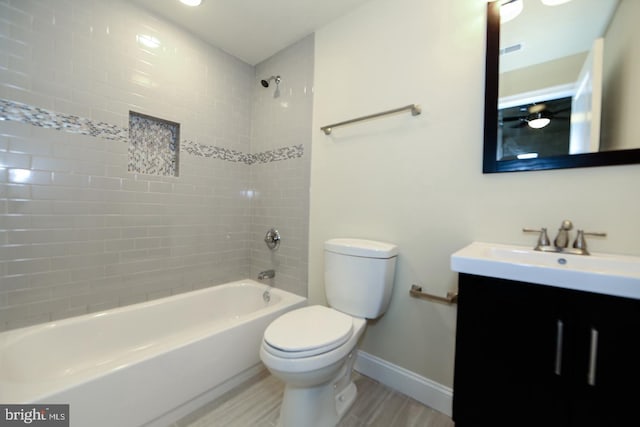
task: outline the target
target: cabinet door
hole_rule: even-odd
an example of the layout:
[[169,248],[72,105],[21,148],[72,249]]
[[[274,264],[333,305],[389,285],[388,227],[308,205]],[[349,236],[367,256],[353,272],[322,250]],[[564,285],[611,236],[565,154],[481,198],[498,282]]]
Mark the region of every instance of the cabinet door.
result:
[[453,416],[457,427],[566,426],[568,413],[563,391],[564,387],[563,367],[562,354],[557,350],[563,346],[564,320],[560,315],[557,290],[549,287],[484,277],[460,274],[459,288],[454,385]]
[[576,350],[574,359],[575,365],[574,390],[572,402],[572,425],[591,427],[640,425],[637,406],[640,401],[640,301],[595,294],[582,294],[576,307],[578,311],[577,316],[581,325],[575,341]]

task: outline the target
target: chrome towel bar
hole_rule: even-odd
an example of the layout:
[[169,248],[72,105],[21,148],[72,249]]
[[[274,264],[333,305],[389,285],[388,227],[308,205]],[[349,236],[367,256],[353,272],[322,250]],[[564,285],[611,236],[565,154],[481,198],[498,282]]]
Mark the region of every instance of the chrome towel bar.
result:
[[413,284],[410,290],[410,295],[413,297],[449,304],[456,304],[458,297],[458,293],[456,292],[448,291],[446,297],[426,293],[422,291],[422,287],[417,285]]
[[412,116],[416,116],[422,113],[421,108],[418,104],[412,104],[399,108],[390,110],[353,119],[337,123],[330,125],[324,126],[320,128],[326,135],[330,135],[333,129],[333,128],[354,123],[384,116],[399,113],[405,111],[411,111]]

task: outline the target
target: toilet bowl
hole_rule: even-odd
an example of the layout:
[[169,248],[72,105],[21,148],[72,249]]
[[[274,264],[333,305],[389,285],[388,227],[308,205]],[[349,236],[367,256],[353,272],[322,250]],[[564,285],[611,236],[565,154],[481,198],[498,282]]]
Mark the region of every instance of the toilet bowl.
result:
[[276,319],[266,328],[260,351],[260,358],[271,373],[286,383],[278,426],[289,427],[334,427],[356,399],[357,389],[351,378],[357,344],[366,327],[366,318],[376,318],[386,311],[390,297],[397,253],[397,246],[386,243],[354,239],[333,239],[325,242],[325,287],[330,307],[315,305],[291,311]]
[[273,375],[285,382],[286,388],[278,426],[335,426],[356,398],[356,389],[350,377],[355,358],[354,351],[366,325],[366,319],[353,317],[327,307],[317,305],[290,311],[275,321],[266,329],[260,352],[261,359]]

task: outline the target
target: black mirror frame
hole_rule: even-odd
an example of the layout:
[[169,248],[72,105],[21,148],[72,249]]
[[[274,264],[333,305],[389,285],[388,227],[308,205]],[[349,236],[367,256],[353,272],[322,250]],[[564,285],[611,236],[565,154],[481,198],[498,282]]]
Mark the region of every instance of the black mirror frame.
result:
[[548,157],[531,159],[497,161],[496,157],[498,129],[499,52],[500,48],[500,1],[493,1],[487,4],[486,60],[485,85],[485,107],[483,169],[483,173],[489,173],[542,170],[630,164],[640,163],[640,149],[632,149]]

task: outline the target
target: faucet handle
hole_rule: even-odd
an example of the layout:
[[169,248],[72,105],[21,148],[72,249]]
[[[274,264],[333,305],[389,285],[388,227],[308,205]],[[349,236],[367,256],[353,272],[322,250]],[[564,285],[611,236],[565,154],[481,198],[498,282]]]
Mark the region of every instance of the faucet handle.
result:
[[587,246],[586,242],[585,235],[601,237],[606,237],[608,234],[601,232],[586,232],[583,230],[577,230],[577,235],[575,240],[573,244],[573,248],[580,249],[584,250],[586,253]]
[[525,232],[534,232],[539,233],[539,236],[536,248],[538,248],[542,246],[550,246],[550,241],[547,233],[547,229],[544,227],[540,229],[523,228],[522,231]]

